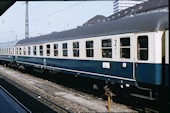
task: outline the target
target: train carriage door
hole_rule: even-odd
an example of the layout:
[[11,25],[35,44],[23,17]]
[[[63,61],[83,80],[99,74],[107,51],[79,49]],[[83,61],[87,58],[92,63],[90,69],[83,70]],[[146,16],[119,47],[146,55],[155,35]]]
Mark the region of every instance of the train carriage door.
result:
[[145,73],[146,73],[148,72],[144,69],[145,67],[146,65],[147,67],[146,62],[147,62],[149,57],[148,57],[149,55],[148,50],[149,50],[148,45],[149,47],[148,35],[144,34],[140,34],[136,36],[136,48],[135,53],[136,53],[135,57],[136,56],[134,65],[135,77],[138,83],[139,82],[143,82],[144,79],[146,79],[146,76],[141,76]]
[[161,80],[161,72],[162,54],[162,49],[161,36],[160,34],[162,33],[156,33],[152,32],[150,33],[140,33],[136,35],[136,44],[134,68],[134,75],[137,82],[151,84],[160,84]]

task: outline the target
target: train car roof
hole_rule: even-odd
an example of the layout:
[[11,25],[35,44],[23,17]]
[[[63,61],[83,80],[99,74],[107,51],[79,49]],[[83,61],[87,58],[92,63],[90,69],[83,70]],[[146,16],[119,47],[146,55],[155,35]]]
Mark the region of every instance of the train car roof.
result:
[[131,33],[141,32],[148,31],[155,31],[169,29],[169,16],[168,18],[169,13],[167,12],[156,12],[154,13],[146,14],[129,17],[123,18],[116,20],[106,22],[97,24],[92,26],[85,26],[79,27],[75,29],[59,32],[54,32],[50,34],[27,39],[24,39],[18,42],[17,45],[17,46],[26,45],[37,44],[49,42],[60,41],[77,39],[94,37],[98,36],[102,36],[118,34]]
[[10,41],[12,42],[0,43],[0,48],[13,47],[17,44],[18,41]]

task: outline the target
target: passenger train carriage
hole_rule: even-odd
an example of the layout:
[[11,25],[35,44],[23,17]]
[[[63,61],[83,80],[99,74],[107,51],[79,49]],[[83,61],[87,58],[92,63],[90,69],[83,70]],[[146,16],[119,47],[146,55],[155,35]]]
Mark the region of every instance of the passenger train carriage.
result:
[[[70,30],[59,32],[54,32],[50,34],[27,39],[20,40],[10,49],[12,47],[0,47],[0,60],[9,62],[14,61],[18,64],[26,66],[31,66],[40,68],[69,73],[79,76],[83,76],[102,80],[109,82],[116,83],[124,85],[129,85],[134,86],[140,89],[148,90],[148,91],[152,90],[152,86],[156,87],[159,86],[169,88],[170,81],[169,74],[169,27],[168,12],[156,12],[154,13],[146,14],[123,18],[98,24],[91,26],[85,26]],[[144,88],[139,85],[146,84]],[[13,58],[13,60],[9,60],[9,58]]]

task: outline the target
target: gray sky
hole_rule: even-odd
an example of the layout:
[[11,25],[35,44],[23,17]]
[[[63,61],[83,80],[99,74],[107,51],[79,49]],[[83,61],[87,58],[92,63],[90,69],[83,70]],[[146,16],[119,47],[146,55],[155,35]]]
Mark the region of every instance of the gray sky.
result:
[[[42,1],[36,2],[38,1],[31,1],[33,2],[29,2],[29,25],[30,37],[32,37],[50,33],[56,31],[62,31],[75,28],[78,26],[80,26],[87,21],[93,17],[97,15],[103,15],[107,17],[113,13],[113,1],[61,1]],[[23,1],[18,1],[12,6],[1,16],[0,17],[0,43],[17,40],[15,39],[17,38],[18,40],[26,38],[25,37],[25,2]]]

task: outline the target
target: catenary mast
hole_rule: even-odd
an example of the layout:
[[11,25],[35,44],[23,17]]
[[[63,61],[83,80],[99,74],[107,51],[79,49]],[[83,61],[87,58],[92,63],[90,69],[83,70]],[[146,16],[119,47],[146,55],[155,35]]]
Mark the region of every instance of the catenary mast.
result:
[[26,6],[25,19],[25,39],[28,38],[29,38],[29,21],[28,12],[29,14],[28,9],[28,1],[26,1]]

